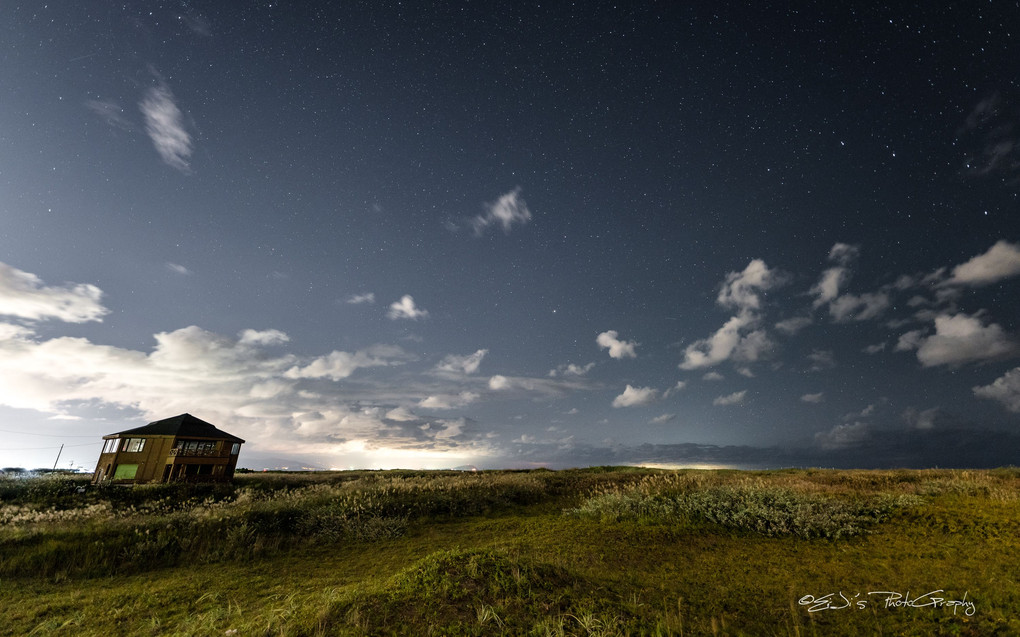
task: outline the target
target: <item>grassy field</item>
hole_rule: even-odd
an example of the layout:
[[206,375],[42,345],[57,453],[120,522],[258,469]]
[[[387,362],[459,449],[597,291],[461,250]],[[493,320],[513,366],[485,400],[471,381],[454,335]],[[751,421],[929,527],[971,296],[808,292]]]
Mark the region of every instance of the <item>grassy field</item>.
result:
[[0,480],[0,635],[934,635],[1020,635],[1020,470],[966,471],[663,471],[627,468],[597,468],[552,472],[355,472],[239,475],[233,485],[162,485],[79,489],[88,479],[61,477]]

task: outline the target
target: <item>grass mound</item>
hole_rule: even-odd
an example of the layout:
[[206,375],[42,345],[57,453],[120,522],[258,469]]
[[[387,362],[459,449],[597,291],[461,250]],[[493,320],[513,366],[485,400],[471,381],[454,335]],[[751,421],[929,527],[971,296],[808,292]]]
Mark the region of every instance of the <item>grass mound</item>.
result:
[[563,568],[530,560],[512,552],[488,549],[442,551],[432,554],[372,591],[349,593],[334,602],[320,615],[315,634],[369,635],[391,634],[394,626],[406,626],[406,634],[420,634],[421,626],[430,626],[433,634],[479,635],[506,634],[573,634],[579,630],[584,634],[617,634],[629,618],[626,610],[592,582]]

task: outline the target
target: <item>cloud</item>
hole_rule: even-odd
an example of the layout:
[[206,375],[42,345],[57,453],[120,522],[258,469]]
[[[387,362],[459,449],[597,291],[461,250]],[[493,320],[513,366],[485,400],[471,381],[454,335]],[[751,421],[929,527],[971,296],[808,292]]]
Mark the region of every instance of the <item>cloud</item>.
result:
[[802,395],[799,399],[803,402],[809,403],[816,404],[824,402],[824,393],[820,392],[819,393],[807,394]]
[[279,345],[287,342],[290,340],[288,335],[282,331],[273,329],[260,331],[252,329],[247,329],[240,332],[239,344],[265,346]]
[[766,264],[760,259],[753,259],[742,272],[732,272],[727,275],[725,283],[723,284],[717,297],[717,303],[723,307],[745,310],[757,310],[762,307],[760,293],[775,288],[784,283],[785,279],[774,270],[770,270]]
[[794,335],[809,325],[813,324],[813,319],[809,317],[791,317],[791,318],[780,321],[775,324],[776,329],[788,335]]
[[651,424],[663,424],[672,421],[676,419],[676,414],[670,413],[665,413],[652,419],[648,422]]
[[667,398],[671,395],[679,392],[686,388],[687,384],[685,381],[678,381],[673,387],[665,391],[662,398]]
[[67,284],[63,286],[46,286],[38,276],[15,268],[0,262],[0,316],[9,316],[32,320],[57,319],[69,323],[101,322],[103,317],[110,311],[99,303],[103,293],[97,286],[89,284]]
[[679,367],[685,370],[692,370],[712,366],[729,359],[748,362],[756,361],[766,352],[773,348],[774,344],[763,330],[755,330],[745,334],[740,333],[757,322],[757,318],[748,311],[733,317],[709,338],[697,341],[685,349],[684,358]]
[[760,321],[758,311],[762,306],[761,294],[784,284],[786,279],[774,270],[770,270],[762,260],[755,259],[741,272],[729,272],[717,297],[717,302],[720,306],[738,310],[737,314],[731,318],[709,338],[698,340],[685,349],[684,359],[679,365],[680,369],[690,370],[712,366],[731,358],[739,361],[752,362],[759,359],[765,352],[773,348],[774,344],[764,330],[756,329]]
[[124,115],[124,110],[118,103],[111,100],[89,100],[85,102],[85,106],[94,113],[101,117],[107,124],[125,131],[131,132],[135,130],[135,125],[130,122]]
[[838,322],[868,320],[879,316],[890,304],[889,294],[880,291],[875,293],[867,293],[860,295],[847,294],[839,297],[832,301],[829,306],[830,315]]
[[628,384],[625,388],[624,392],[612,400],[612,406],[616,408],[647,405],[656,400],[658,396],[658,390],[648,387],[634,387]]
[[708,372],[702,376],[702,380],[709,381],[720,381],[724,380],[724,376],[716,372]]
[[412,296],[408,295],[404,295],[400,300],[391,304],[387,315],[391,320],[406,319],[416,320],[420,318],[425,318],[430,314],[425,310],[417,307]]
[[718,406],[726,406],[742,404],[747,394],[747,390],[743,390],[724,396],[720,396],[713,400],[713,405]]
[[381,346],[352,353],[340,351],[334,351],[327,355],[319,357],[304,367],[296,366],[291,368],[283,375],[287,378],[295,379],[306,378],[328,378],[335,381],[347,378],[360,368],[399,365],[406,363],[411,357],[400,348],[393,346]]
[[605,348],[609,350],[609,354],[613,359],[634,358],[637,356],[635,350],[639,343],[619,340],[617,331],[613,330],[609,330],[598,335],[596,341],[600,348]]
[[193,152],[191,136],[185,128],[183,122],[183,115],[178,107],[170,90],[163,82],[157,86],[149,88],[139,105],[145,121],[145,129],[159,155],[166,164],[183,172],[190,172],[190,158]]
[[876,354],[885,350],[887,346],[886,342],[876,344],[867,346],[861,351],[870,355]]
[[468,391],[464,391],[457,394],[449,394],[431,395],[420,401],[417,405],[422,408],[431,409],[448,410],[463,407],[473,402],[478,399],[480,394]]
[[189,269],[182,265],[174,263],[168,262],[166,265],[167,269],[183,276],[188,276],[194,274]]
[[385,419],[401,422],[419,421],[421,419],[408,409],[404,407],[397,407],[385,412]]
[[816,372],[834,368],[836,365],[834,357],[834,353],[830,350],[822,350],[816,349],[806,356],[811,363],[808,371]]
[[917,358],[924,367],[943,365],[957,366],[970,362],[1003,358],[1016,354],[1018,350],[1017,343],[1007,335],[999,325],[993,323],[985,326],[977,315],[971,316],[961,313],[954,315],[942,314],[935,318],[935,334],[927,337],[920,330],[909,332],[901,336],[896,347],[898,352],[917,348]]
[[371,292],[366,293],[350,295],[345,301],[348,304],[374,304],[375,300],[375,294]]
[[828,257],[829,260],[844,266],[848,265],[859,256],[860,250],[859,246],[838,242],[830,249]]
[[905,409],[902,415],[903,420],[912,428],[926,430],[933,428],[940,411],[938,407],[920,411],[912,407]]
[[513,223],[526,224],[531,220],[532,216],[524,200],[520,198],[521,188],[517,188],[501,196],[496,202],[487,204],[484,213],[473,218],[470,222],[475,231],[476,235],[480,235],[489,227],[497,224],[501,226],[504,232],[509,232]]
[[985,253],[974,257],[968,261],[953,268],[952,275],[945,283],[962,285],[979,286],[988,285],[1010,277],[1020,275],[1020,245],[1001,240],[996,243]]
[[826,432],[820,432],[815,434],[815,441],[823,450],[836,450],[856,446],[868,440],[871,433],[869,424],[860,422],[838,424]]
[[457,356],[451,354],[442,360],[434,369],[438,372],[444,372],[448,374],[473,374],[478,371],[478,366],[482,364],[482,360],[490,351],[486,349],[481,349],[472,354],[465,356]]
[[549,371],[548,376],[550,377],[565,376],[585,376],[589,371],[595,367],[595,363],[593,362],[583,366],[581,366],[574,364],[561,365],[554,369]]
[[976,386],[971,389],[977,397],[995,400],[1002,404],[1009,412],[1020,413],[1020,366],[1010,370],[990,384],[985,386]]

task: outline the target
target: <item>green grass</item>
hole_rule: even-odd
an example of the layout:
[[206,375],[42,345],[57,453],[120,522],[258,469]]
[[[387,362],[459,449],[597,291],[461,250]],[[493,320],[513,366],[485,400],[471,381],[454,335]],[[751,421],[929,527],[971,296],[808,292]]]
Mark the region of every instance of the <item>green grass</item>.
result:
[[[46,483],[0,482],[0,635],[713,635],[1020,635],[1020,496],[1020,471],[888,471],[666,472],[618,467],[556,472],[363,472],[243,475],[231,486],[177,488],[161,486],[75,492],[76,483],[63,477]],[[937,589],[975,603],[973,616],[947,608],[887,608],[870,591],[896,591],[915,596]],[[801,599],[840,593],[867,606],[810,613]]]

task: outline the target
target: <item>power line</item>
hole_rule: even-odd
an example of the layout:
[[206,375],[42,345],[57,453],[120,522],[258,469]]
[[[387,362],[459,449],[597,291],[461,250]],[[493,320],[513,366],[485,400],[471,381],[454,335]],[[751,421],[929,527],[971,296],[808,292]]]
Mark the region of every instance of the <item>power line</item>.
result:
[[[76,435],[62,435],[55,433],[32,433],[28,431],[16,431],[12,429],[0,429],[0,431],[5,431],[8,433],[18,433],[24,436],[45,436],[49,438],[95,438],[95,435],[88,436]],[[101,433],[96,435],[102,435]]]
[[[46,447],[24,448],[12,448],[0,447],[0,451],[10,451],[33,450],[49,450],[54,449],[59,447],[54,446],[52,447]],[[65,448],[81,447],[88,446],[93,446],[102,444],[102,442],[97,442],[93,443],[86,443],[74,445],[65,445]]]

